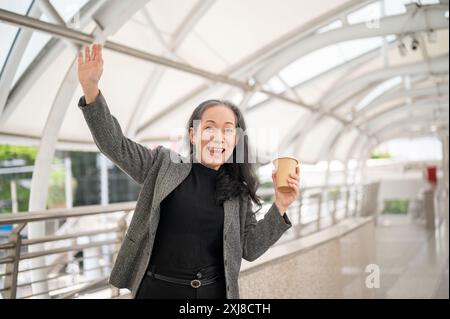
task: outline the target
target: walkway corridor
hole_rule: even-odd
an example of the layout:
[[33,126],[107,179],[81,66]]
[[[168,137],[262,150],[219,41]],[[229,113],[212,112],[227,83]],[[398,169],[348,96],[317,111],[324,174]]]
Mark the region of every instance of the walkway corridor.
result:
[[424,225],[412,221],[408,216],[386,215],[380,215],[376,229],[376,246],[377,262],[380,267],[380,287],[376,298],[449,298],[449,243],[448,220],[443,222],[435,231],[425,229]]

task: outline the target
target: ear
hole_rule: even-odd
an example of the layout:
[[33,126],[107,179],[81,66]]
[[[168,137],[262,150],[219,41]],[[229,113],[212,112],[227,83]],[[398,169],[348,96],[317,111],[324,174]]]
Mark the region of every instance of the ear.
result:
[[195,145],[195,133],[193,128],[191,128],[193,127],[189,128],[189,133],[190,143],[193,145]]

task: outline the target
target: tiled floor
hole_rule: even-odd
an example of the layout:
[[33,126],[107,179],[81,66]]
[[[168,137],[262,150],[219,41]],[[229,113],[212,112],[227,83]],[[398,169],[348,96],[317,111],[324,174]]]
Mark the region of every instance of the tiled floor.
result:
[[380,287],[377,291],[376,298],[449,298],[449,261],[448,246],[449,242],[448,219],[443,220],[440,225],[435,231],[426,229],[423,223],[412,221],[408,216],[388,215],[380,215],[376,229],[376,259],[380,269]]

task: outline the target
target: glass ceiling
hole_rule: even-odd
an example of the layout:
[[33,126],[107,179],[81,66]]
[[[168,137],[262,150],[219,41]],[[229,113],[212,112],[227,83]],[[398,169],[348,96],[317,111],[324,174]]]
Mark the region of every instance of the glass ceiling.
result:
[[[240,63],[249,57],[245,54],[239,56],[240,51],[232,48],[244,46],[247,54],[253,46],[260,48],[277,39],[275,35],[279,36],[292,32],[293,27],[300,27],[338,6],[351,2],[344,0],[307,2],[309,15],[287,17],[277,26],[281,30],[261,30],[254,36],[251,29],[245,30],[245,37],[241,38],[239,33],[227,34],[227,29],[220,29],[221,38],[213,43],[208,25],[218,11],[227,19],[236,19],[235,24],[246,23],[245,14],[268,14],[275,10],[270,1],[262,3],[252,0],[244,0],[238,16],[218,10],[231,5],[224,0],[216,0],[183,40],[176,54],[186,63],[219,73],[234,65],[231,57]],[[312,86],[322,96],[344,75],[362,71],[358,68],[335,71],[372,51],[380,50],[380,54],[369,62],[379,69],[383,60],[381,53],[385,41],[396,44],[397,37],[394,33],[386,36],[369,37],[340,42],[322,47],[299,58],[277,72],[265,83],[260,83],[264,89],[296,99],[303,94],[309,94]],[[379,18],[407,14],[406,4],[415,3],[426,5],[437,4],[438,0],[388,0],[384,1],[370,1],[366,7],[358,6],[354,9],[326,20],[308,33],[313,36]],[[161,78],[155,92],[172,95],[166,98],[161,94],[150,99],[144,109],[140,124],[144,123],[165,109],[176,104],[205,81],[175,70],[169,70]],[[195,1],[183,3],[183,9],[170,16],[171,4],[162,0],[155,0],[146,5],[148,15],[169,46],[179,30],[196,5]],[[137,40],[143,48],[152,46],[145,43],[154,39],[142,9],[109,38],[132,47]],[[11,89],[22,76],[26,78],[28,68],[39,54],[45,54],[44,47],[53,37],[40,32],[33,32],[14,75]],[[362,99],[350,102],[352,110],[359,111],[387,92],[402,86],[402,76],[392,76],[377,83],[365,92]],[[70,108],[61,131],[61,138],[87,142],[88,135],[79,133],[83,119]],[[3,70],[12,46],[18,34],[19,28],[0,22],[0,65]],[[184,107],[166,117],[162,117],[153,126],[142,130],[147,136],[142,137],[148,140],[165,134],[165,128],[172,126],[171,120],[181,118],[175,125],[184,126],[181,115],[190,112]],[[76,0],[66,1],[50,0],[52,5],[68,26],[88,0]],[[17,134],[21,133],[37,137],[41,134],[44,123],[30,123],[28,132],[14,130],[18,114],[28,114],[26,102],[17,104],[18,111],[5,126],[0,127],[0,133]],[[268,108],[280,108],[280,101],[275,100],[260,92],[253,92],[245,106],[247,111],[266,112]],[[117,91],[117,71],[108,71],[105,75],[104,91],[108,93],[108,101],[126,101]],[[30,0],[11,1],[0,0],[0,8],[26,16],[34,2]],[[129,60],[130,68],[147,72],[153,72],[148,63],[105,51],[111,64]],[[319,121],[313,135],[308,138],[308,147],[313,147],[318,139],[330,135],[335,127]],[[241,90],[229,87],[224,90],[220,84],[218,89],[207,93],[224,92],[219,98],[227,98],[239,105],[246,96]],[[128,123],[134,104],[125,111],[118,102],[111,102],[111,108],[125,127]],[[144,88],[148,74],[142,74],[133,82],[135,86],[128,91],[136,95],[130,100],[137,101]],[[60,53],[61,61],[56,61],[46,79],[59,79],[62,77],[52,75],[61,65],[66,67],[71,58],[69,51]],[[439,39],[441,45],[430,43],[431,57],[448,53],[448,40]],[[43,89],[36,83],[34,88],[30,89],[23,101],[37,100]],[[393,66],[400,59],[395,47],[387,53]],[[274,125],[283,126],[287,122],[281,113],[272,119]],[[423,61],[420,54],[404,57],[411,63]],[[286,114],[292,114],[287,109],[298,110],[299,105],[283,106]],[[274,39],[264,42],[263,34],[273,34]],[[41,21],[52,22],[44,13],[38,17]],[[318,156],[307,156],[311,162],[322,160]],[[287,0],[291,6],[298,6],[298,0]],[[79,92],[78,88],[70,103],[77,100]],[[44,105],[41,109],[48,113],[51,105]],[[262,27],[254,16],[250,21]],[[259,114],[253,113],[255,118],[265,118]],[[252,109],[264,102],[265,107]],[[320,150],[316,149],[310,154],[320,154]],[[308,117],[311,113],[303,112],[301,116]],[[123,37],[133,31],[133,37]],[[46,97],[44,101],[51,101],[54,97]],[[247,43],[248,38],[253,40],[252,44]],[[121,71],[124,77],[130,74]],[[284,33],[280,26],[285,26]],[[202,49],[197,49],[200,44]]]

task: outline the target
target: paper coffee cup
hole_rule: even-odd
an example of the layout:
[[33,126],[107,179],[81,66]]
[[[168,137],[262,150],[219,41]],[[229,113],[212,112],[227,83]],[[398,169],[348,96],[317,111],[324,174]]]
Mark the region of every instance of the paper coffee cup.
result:
[[299,163],[299,160],[292,156],[282,156],[272,161],[275,167],[275,180],[277,189],[281,192],[289,192],[292,190],[288,183],[288,178],[290,173],[296,175],[296,167]]

